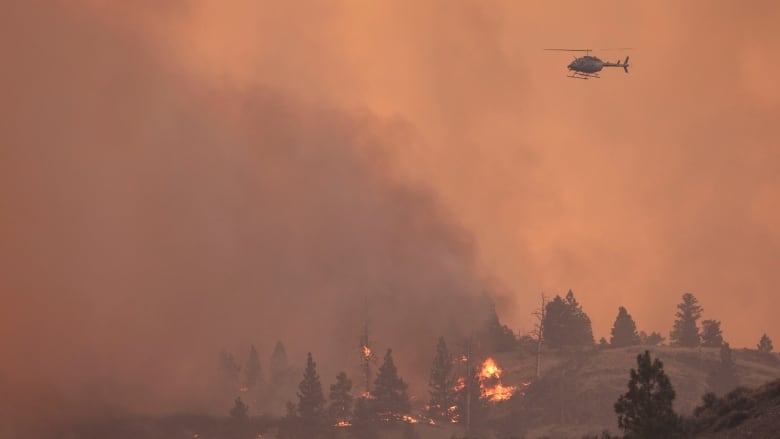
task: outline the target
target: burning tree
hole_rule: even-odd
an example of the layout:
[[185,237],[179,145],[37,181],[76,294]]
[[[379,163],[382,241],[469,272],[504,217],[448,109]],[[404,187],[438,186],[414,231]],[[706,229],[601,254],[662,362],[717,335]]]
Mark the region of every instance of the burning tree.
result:
[[453,388],[455,384],[452,375],[453,359],[448,350],[444,337],[440,337],[436,349],[436,353],[430,373],[429,385],[430,399],[428,410],[431,417],[437,419],[450,419],[450,408],[454,406],[456,401],[455,392]]
[[392,350],[388,349],[384,358],[384,362],[378,371],[377,377],[374,383],[374,389],[371,393],[372,398],[370,401],[371,410],[379,419],[388,420],[399,418],[408,413],[411,407],[409,397],[406,391],[408,386],[399,376],[392,357]]

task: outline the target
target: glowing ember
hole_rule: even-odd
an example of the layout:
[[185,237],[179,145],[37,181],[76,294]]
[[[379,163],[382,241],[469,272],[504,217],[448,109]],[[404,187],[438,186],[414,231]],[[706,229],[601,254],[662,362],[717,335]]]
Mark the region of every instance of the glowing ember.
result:
[[402,418],[403,421],[412,424],[416,424],[420,422],[416,419],[408,415],[403,415]]
[[338,427],[342,428],[349,427],[352,425],[351,422],[347,421],[340,421],[336,423],[335,426]]
[[371,358],[372,351],[371,350],[368,346],[364,345],[362,347],[364,359],[367,361],[368,360]]
[[456,392],[460,391],[465,388],[465,378],[461,377],[459,377],[453,389]]

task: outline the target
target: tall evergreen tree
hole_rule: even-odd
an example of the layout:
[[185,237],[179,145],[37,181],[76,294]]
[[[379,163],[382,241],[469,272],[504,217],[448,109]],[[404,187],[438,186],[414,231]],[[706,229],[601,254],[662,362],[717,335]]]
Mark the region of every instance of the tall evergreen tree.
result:
[[714,320],[702,320],[701,341],[701,345],[705,347],[719,347],[723,345],[723,341],[722,332],[720,326],[720,321]]
[[507,326],[500,323],[493,301],[489,298],[485,300],[488,302],[488,316],[483,325],[480,332],[480,337],[484,350],[491,353],[506,352],[510,351],[515,348],[517,344],[517,340],[513,331]]
[[297,408],[301,424],[313,427],[317,426],[321,426],[325,418],[324,405],[325,407],[325,400],[320,380],[316,370],[316,364],[313,360],[311,353],[307,354],[307,362],[302,381],[300,382],[298,396],[299,400]]
[[278,340],[270,359],[270,376],[272,383],[282,383],[287,380],[290,372],[286,350],[282,342]]
[[347,377],[346,373],[342,372],[336,376],[336,383],[331,385],[329,394],[330,404],[328,408],[328,412],[329,416],[333,422],[349,421],[352,408],[353,398],[351,393],[352,387],[352,381]]
[[637,369],[631,369],[627,392],[620,396],[614,407],[618,417],[618,426],[625,434],[625,438],[684,438],[681,419],[673,410],[673,401],[676,395],[671,383],[663,370],[663,363],[657,358],[652,362],[649,351],[637,356]]
[[261,380],[261,367],[258,352],[252,344],[244,371],[244,385],[249,388],[255,388]]
[[732,356],[732,352],[728,343],[722,343],[720,350],[720,361],[711,372],[707,378],[707,385],[714,394],[723,395],[738,386],[738,379],[736,373],[736,366]]
[[612,329],[611,334],[610,345],[613,347],[622,347],[636,345],[640,342],[639,337],[634,320],[624,307],[620,306],[619,311]]
[[456,400],[457,418],[457,422],[465,425],[469,423],[471,427],[478,425],[483,421],[486,413],[487,407],[486,401],[482,399],[479,375],[480,370],[478,366],[468,371],[468,375],[463,378],[463,385],[459,387],[455,395]]
[[446,344],[444,337],[440,337],[437,345],[435,357],[430,371],[429,386],[430,399],[429,406],[429,412],[431,417],[437,419],[447,419],[448,409],[455,404],[454,385],[452,374],[453,361]]
[[249,408],[248,405],[243,402],[240,397],[237,397],[234,402],[234,406],[229,413],[231,417],[236,420],[244,420],[248,419],[248,412]]
[[222,350],[220,353],[220,364],[223,375],[228,383],[232,386],[236,386],[239,384],[240,372],[241,368],[236,361],[232,353]]
[[558,295],[552,300],[546,304],[543,322],[545,342],[551,347],[558,348],[569,346],[586,346],[594,344],[591,321],[575,298],[571,289],[564,299]]
[[676,314],[676,319],[674,323],[673,329],[670,334],[670,341],[673,346],[692,347],[700,346],[700,337],[697,322],[700,317],[703,310],[698,301],[691,293],[685,293],[682,297],[682,302],[677,305],[678,310]]
[[760,352],[767,353],[771,353],[773,350],[773,345],[771,339],[764,333],[761,338],[757,346],[758,351]]
[[374,398],[372,402],[374,413],[381,418],[389,416],[395,416],[409,413],[410,407],[410,401],[407,392],[408,385],[399,377],[392,355],[392,350],[388,349],[383,362],[379,369],[374,384],[375,387],[371,394]]

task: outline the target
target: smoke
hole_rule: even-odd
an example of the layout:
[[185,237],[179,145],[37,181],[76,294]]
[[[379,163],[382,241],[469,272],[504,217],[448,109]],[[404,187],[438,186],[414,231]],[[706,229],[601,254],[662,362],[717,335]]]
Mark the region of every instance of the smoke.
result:
[[[8,99],[2,109],[1,218],[3,283],[0,336],[5,350],[0,375],[11,418],[56,421],[85,417],[187,411],[225,412],[212,395],[218,352],[224,347],[243,356],[253,342],[266,359],[276,339],[284,340],[295,366],[312,351],[326,385],[340,368],[352,373],[359,361],[358,340],[367,319],[379,354],[392,347],[402,375],[413,382],[426,373],[437,336],[465,330],[484,319],[482,296],[491,286],[476,269],[474,242],[428,188],[399,180],[394,170],[394,146],[413,141],[414,131],[399,119],[383,120],[366,111],[344,111],[335,105],[294,97],[277,87],[208,81],[168,56],[165,44],[153,45],[155,31],[137,31],[149,19],[142,6],[131,19],[118,19],[104,6],[72,9],[72,4],[14,4],[4,21],[2,85]],[[159,11],[176,17],[182,8]]]

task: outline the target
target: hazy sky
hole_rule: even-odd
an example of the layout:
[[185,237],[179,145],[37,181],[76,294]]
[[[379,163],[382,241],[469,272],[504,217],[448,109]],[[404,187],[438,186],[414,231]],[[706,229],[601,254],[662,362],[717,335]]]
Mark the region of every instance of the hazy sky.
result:
[[[238,351],[261,341],[266,353],[285,333],[298,361],[312,339],[324,355],[349,355],[354,341],[343,338],[362,322],[367,302],[381,344],[404,353],[403,340],[452,328],[451,316],[470,310],[483,290],[495,294],[502,320],[527,332],[540,293],[562,294],[571,288],[593,321],[595,337],[607,336],[620,305],[626,306],[641,329],[668,334],[681,294],[692,291],[704,306],[704,318],[721,319],[725,339],[737,347],[754,346],[763,332],[780,338],[775,306],[780,275],[780,152],[780,89],[773,75],[779,68],[778,2],[728,2],[304,1],[140,1],[128,6],[97,1],[15,2],[0,18],[0,39],[4,68],[0,70],[0,194],[3,277],[0,332],[4,353],[0,382],[44,383],[64,396],[85,392],[96,407],[106,400],[137,409],[149,388],[159,392],[158,407],[200,405],[178,393],[208,394],[188,381],[202,373],[194,364],[223,345]],[[579,81],[565,78],[569,54],[541,51],[543,47],[634,48],[595,54],[613,61],[630,53],[632,71],[608,70],[597,80]],[[435,339],[407,351],[401,365],[426,364]],[[139,354],[130,363],[124,355],[129,350]]]

